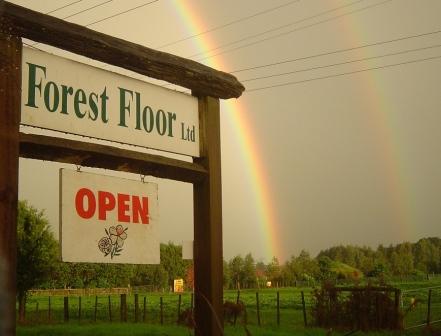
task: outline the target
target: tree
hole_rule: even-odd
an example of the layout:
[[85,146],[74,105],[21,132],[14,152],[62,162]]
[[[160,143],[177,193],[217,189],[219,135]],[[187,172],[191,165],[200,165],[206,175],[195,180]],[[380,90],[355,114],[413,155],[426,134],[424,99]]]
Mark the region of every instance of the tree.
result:
[[24,201],[19,201],[18,206],[17,231],[17,293],[19,305],[19,320],[23,322],[24,318],[26,296],[29,289],[37,287],[48,280],[51,274],[55,269],[58,257],[58,244],[49,228],[49,223],[45,216],[43,211],[39,211],[28,204]]
[[271,261],[267,266],[266,271],[266,275],[267,277],[273,284],[276,283],[277,288],[282,278],[281,269],[279,262],[277,258],[278,257],[273,257]]
[[237,288],[238,289],[240,289],[242,284],[243,278],[243,268],[244,262],[243,258],[239,255],[237,255],[229,261],[229,264],[230,276],[233,283]]
[[256,274],[255,263],[254,259],[251,254],[252,253],[248,253],[245,257],[244,259],[243,268],[243,281],[244,283],[247,288],[251,288],[255,286],[256,284]]
[[182,259],[182,247],[169,242],[168,244],[160,244],[160,261],[161,265],[168,275],[168,280],[170,288],[173,288],[173,283],[174,279],[180,278],[184,278],[186,273],[186,269],[188,262]]

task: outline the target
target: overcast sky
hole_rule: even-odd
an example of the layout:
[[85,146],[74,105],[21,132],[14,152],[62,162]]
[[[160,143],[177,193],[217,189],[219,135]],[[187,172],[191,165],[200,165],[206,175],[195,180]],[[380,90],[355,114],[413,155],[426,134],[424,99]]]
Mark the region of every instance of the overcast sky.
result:
[[[351,0],[271,0],[223,0],[161,0],[90,26],[101,32],[154,48],[192,36],[197,32],[202,34],[168,46],[162,50],[186,57],[216,48],[211,54],[220,54],[201,62],[228,72],[253,67],[257,69],[232,73],[242,80],[248,91],[233,105],[223,103],[221,109],[224,252],[225,258],[250,252],[259,260],[268,261],[274,253],[281,261],[305,248],[314,255],[320,250],[337,244],[376,245],[412,241],[441,234],[441,150],[440,114],[441,61],[441,33],[433,33],[441,29],[441,0]],[[160,224],[161,241],[179,243],[193,238],[192,185],[149,178],[159,184]],[[39,208],[44,208],[54,228],[58,233],[58,169],[67,165],[20,159],[20,196]],[[84,0],[49,14],[62,18],[78,13],[65,20],[84,25],[147,3],[143,0],[123,1]],[[73,0],[41,1],[20,0],[12,2],[45,13],[74,2]],[[243,149],[243,134],[238,134],[238,117],[247,122],[255,152],[254,162]],[[67,53],[39,44],[38,48],[60,55]],[[94,65],[98,63],[70,54],[66,56]],[[251,81],[247,79],[265,76],[273,77]],[[259,66],[299,59],[273,66]],[[255,179],[257,164],[261,175]],[[322,66],[345,62],[328,68]],[[137,180],[137,175],[123,175]],[[98,171],[83,167],[84,171]],[[199,60],[204,54],[193,57]]]

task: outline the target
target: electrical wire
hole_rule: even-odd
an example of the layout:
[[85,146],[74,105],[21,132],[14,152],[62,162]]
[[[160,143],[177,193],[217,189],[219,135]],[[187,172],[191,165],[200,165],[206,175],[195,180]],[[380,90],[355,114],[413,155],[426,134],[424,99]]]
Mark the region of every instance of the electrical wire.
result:
[[220,29],[239,23],[258,16],[268,13],[287,6],[291,5],[300,1],[301,0],[295,0],[284,4],[264,10],[260,12],[238,19],[229,22],[206,30],[180,39],[157,47],[157,49],[162,49],[181,42],[200,36]]
[[115,14],[92,22],[85,25],[85,27],[89,27],[90,26],[104,21],[110,19],[127,13],[138,9],[143,7],[154,3],[160,1],[158,0],[154,0],[147,2],[137,6],[131,8]]
[[243,45],[232,48],[210,55],[197,59],[195,61],[200,61],[204,60],[223,54],[241,49],[267,41],[289,34],[321,24],[339,19],[342,17],[350,15],[356,13],[391,2],[393,0],[387,0],[371,5],[360,8],[349,12],[332,17],[315,23],[304,26],[285,32],[281,33],[262,39]]
[[114,0],[107,0],[105,1],[100,3],[83,10],[77,12],[70,15],[66,16],[62,18],[63,20],[83,13],[96,8],[106,4],[113,1]]
[[269,29],[259,33],[247,36],[231,42],[226,43],[203,52],[199,52],[195,54],[188,56],[190,58],[198,56],[207,53],[232,45],[267,34],[285,28],[289,27],[293,25],[298,24],[311,19],[345,8],[356,4],[360,2],[366,0],[357,0],[348,4],[330,9],[308,17],[288,23],[274,28]]
[[441,30],[438,30],[429,32],[413,35],[406,36],[384,41],[376,42],[353,47],[326,52],[307,56],[275,62],[262,65],[245,68],[240,69],[228,72],[231,74],[246,71],[253,70],[278,65],[289,63],[302,60],[305,60],[318,57],[330,55],[348,51],[351,51],[368,47],[381,45],[389,43],[401,41],[409,39],[421,37],[441,33]]
[[424,58],[414,60],[391,64],[387,65],[368,68],[354,71],[346,72],[330,75],[319,77],[312,78],[303,80],[295,81],[284,83],[268,86],[255,88],[245,91],[245,93],[254,92],[268,89],[298,84],[315,81],[319,80],[332,78],[355,74],[375,70],[383,69],[393,67],[410,64],[415,63],[432,60],[439,59],[441,58],[441,55],[432,57]]
[[441,47],[441,43],[436,45],[428,46],[419,48],[403,50],[403,51],[396,52],[380,55],[367,57],[336,63],[326,65],[318,66],[302,69],[291,71],[263,76],[246,79],[240,79],[241,82],[247,82],[264,79],[277,77],[285,75],[303,72],[320,69],[331,67],[348,64],[363,61],[381,58],[390,56],[394,56],[412,52],[426,50]]
[[78,1],[74,1],[63,6],[57,8],[48,12],[43,13],[45,14],[50,14],[63,9],[73,5],[77,3],[84,1],[82,0],[76,0]]

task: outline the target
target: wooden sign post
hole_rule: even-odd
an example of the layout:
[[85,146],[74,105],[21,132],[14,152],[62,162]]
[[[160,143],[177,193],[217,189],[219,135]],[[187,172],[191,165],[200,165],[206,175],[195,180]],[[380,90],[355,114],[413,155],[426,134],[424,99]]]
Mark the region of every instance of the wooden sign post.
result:
[[[192,183],[194,187],[194,252],[195,274],[195,307],[196,336],[219,336],[223,334],[223,321],[222,310],[223,290],[221,165],[219,107],[219,99],[238,98],[245,88],[234,76],[210,68],[196,62],[151,49],[119,39],[15,5],[1,0],[0,5],[0,199],[0,266],[6,267],[6,279],[2,282],[0,277],[0,292],[9,294],[9,299],[0,310],[0,335],[15,336],[16,232],[18,185],[18,157],[60,162],[146,175]],[[156,155],[146,154],[109,146],[41,135],[25,134],[19,132],[20,109],[22,37],[50,45],[103,62],[125,68],[147,76],[167,81],[190,89],[199,102],[200,156],[191,163]]]

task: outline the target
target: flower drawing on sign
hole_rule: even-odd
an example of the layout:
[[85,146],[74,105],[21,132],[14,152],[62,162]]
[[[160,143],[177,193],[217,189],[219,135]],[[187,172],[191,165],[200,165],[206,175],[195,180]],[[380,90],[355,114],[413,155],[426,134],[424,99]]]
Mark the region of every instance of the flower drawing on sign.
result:
[[119,256],[123,249],[124,241],[127,237],[127,232],[128,228],[124,229],[122,225],[112,226],[107,230],[106,228],[105,231],[107,236],[103,237],[99,240],[98,245],[99,250],[103,253],[105,257],[110,254],[112,260],[114,256]]

